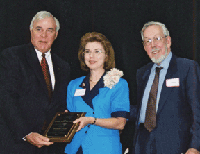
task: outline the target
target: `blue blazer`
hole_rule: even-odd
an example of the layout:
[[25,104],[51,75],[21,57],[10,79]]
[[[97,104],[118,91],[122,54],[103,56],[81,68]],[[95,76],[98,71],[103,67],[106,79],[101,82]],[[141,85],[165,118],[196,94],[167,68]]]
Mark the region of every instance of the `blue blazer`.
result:
[[[89,78],[86,77],[87,80],[84,82],[86,76],[84,76],[71,81],[67,89],[67,107],[70,112],[86,112],[86,117],[106,118],[117,117],[126,117],[126,113],[129,112],[129,94],[128,85],[125,79],[120,78],[119,82],[111,89],[104,86],[102,77],[99,82],[93,87],[94,91],[87,92],[89,89]],[[66,146],[65,152],[68,154],[76,154],[77,150],[81,146],[83,150],[83,153],[90,154],[122,154],[122,146],[120,142],[119,135],[119,130],[105,128],[98,126],[89,124],[83,128],[78,132],[75,135],[71,143]],[[76,89],[82,89],[86,88],[85,97],[79,96],[74,96]],[[82,83],[86,83],[85,84],[85,87],[81,87]]]
[[69,81],[69,65],[64,61],[52,52],[52,59],[55,78],[56,81],[52,98],[50,103],[47,88],[39,61],[36,53],[32,44],[32,43],[23,45],[9,48],[5,50],[1,53],[0,60],[0,131],[0,145],[1,153],[10,154],[10,153],[29,154],[49,154],[55,150],[59,154],[58,150],[62,150],[64,153],[64,145],[61,149],[60,144],[53,144],[52,146],[39,148],[28,143],[23,141],[22,138],[31,132],[37,132],[42,134],[42,128],[44,124],[44,121],[46,121],[46,126],[51,121],[56,112],[60,111],[64,111],[66,108],[66,91],[67,85]]
[[[163,84],[161,93],[156,117],[157,121],[156,128],[152,131],[150,136],[149,143],[151,142],[151,139],[156,138],[156,149],[158,154],[176,154],[185,153],[188,148],[195,148],[200,150],[200,70],[198,65],[195,61],[182,58],[178,58],[174,55],[172,55],[172,58],[169,64],[169,67]],[[153,63],[149,63],[149,64],[141,68],[137,72],[137,100],[138,104],[137,107],[137,112],[134,113],[136,122],[135,124],[136,128],[134,142],[134,146],[137,141],[138,129],[138,125],[143,94],[150,74]],[[179,78],[180,82],[179,87],[167,87],[166,82],[167,79],[171,79],[173,78]],[[146,148],[148,154],[152,153],[149,151],[150,147]],[[136,154],[139,152],[133,150]],[[131,111],[136,111],[134,109]]]

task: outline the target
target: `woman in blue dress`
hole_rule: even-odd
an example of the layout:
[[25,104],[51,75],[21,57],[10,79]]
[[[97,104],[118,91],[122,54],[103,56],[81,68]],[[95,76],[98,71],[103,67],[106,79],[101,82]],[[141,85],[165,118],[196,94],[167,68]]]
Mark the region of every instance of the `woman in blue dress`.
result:
[[74,123],[79,123],[78,131],[72,140],[72,142],[67,145],[65,149],[65,153],[70,154],[122,154],[122,147],[120,141],[119,134],[119,130],[122,130],[124,128],[129,110],[129,92],[128,85],[125,79],[119,77],[123,76],[123,72],[115,68],[115,64],[114,51],[111,44],[105,36],[100,33],[93,32],[91,33],[87,33],[82,37],[78,53],[78,57],[81,64],[81,68],[89,72],[87,76],[84,76],[71,81],[68,86],[67,93],[67,107],[70,112],[86,112],[86,116],[75,120]]

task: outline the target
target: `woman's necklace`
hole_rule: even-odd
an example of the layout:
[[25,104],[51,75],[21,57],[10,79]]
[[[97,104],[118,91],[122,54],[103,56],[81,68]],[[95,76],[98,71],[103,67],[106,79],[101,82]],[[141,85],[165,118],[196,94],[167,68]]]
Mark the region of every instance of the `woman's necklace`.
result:
[[96,85],[98,81],[92,81],[92,79],[90,79],[90,90]]
[[[95,78],[96,76],[98,80],[93,81],[92,76],[90,76],[90,82],[94,84],[96,84],[100,79],[102,75],[98,78],[95,74]],[[102,74],[106,71],[104,70]]]

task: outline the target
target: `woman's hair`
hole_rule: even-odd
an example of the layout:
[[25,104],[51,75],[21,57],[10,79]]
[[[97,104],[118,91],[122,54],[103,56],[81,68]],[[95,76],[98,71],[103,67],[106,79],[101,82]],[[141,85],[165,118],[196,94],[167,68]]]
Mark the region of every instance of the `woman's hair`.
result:
[[80,62],[82,71],[83,70],[88,71],[89,69],[85,63],[84,53],[85,47],[88,42],[100,42],[102,45],[105,51],[106,56],[107,55],[104,65],[104,69],[106,70],[110,70],[110,69],[115,67],[115,58],[114,51],[110,42],[103,34],[95,32],[88,32],[90,33],[86,33],[81,39],[80,46],[78,52],[78,58]]

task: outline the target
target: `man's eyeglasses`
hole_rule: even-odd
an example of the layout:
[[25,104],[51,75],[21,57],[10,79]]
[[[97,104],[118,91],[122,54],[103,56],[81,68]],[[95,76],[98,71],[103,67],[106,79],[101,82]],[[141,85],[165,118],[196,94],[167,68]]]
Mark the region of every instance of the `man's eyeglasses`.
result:
[[151,45],[152,41],[155,43],[158,43],[162,41],[162,38],[165,38],[167,36],[163,37],[157,36],[159,37],[153,37],[153,41],[152,39],[144,39],[143,43],[146,47],[147,46]]

